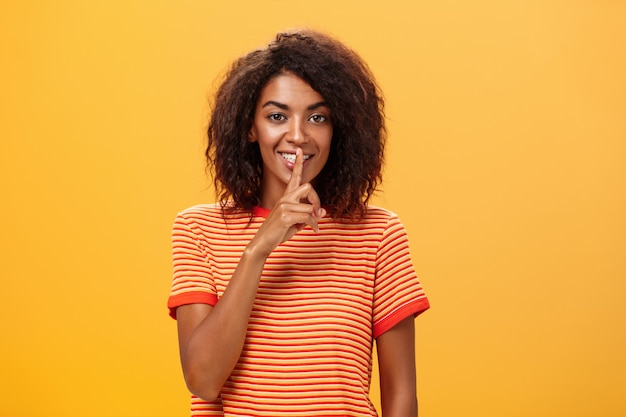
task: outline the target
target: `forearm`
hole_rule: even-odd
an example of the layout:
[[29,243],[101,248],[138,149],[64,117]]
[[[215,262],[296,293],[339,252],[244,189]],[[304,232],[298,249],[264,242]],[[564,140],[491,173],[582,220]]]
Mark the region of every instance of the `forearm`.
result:
[[382,417],[417,417],[418,413],[417,402],[415,391],[404,390],[399,392],[389,392],[381,391]]
[[377,348],[379,365],[382,412],[382,417],[417,417],[416,379],[415,370],[414,328],[413,317],[411,316],[401,321],[392,328],[378,337],[377,342]]
[[245,341],[249,319],[266,257],[262,254],[258,254],[253,247],[248,247],[244,253],[224,293],[218,302],[190,334],[181,352],[181,358],[183,370],[187,384],[192,393],[207,400],[212,400],[218,395],[224,383],[231,373],[239,358]]

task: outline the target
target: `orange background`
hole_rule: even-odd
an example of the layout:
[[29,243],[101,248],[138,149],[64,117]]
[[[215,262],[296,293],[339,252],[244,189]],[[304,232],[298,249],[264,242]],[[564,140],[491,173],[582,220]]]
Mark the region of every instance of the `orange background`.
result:
[[177,210],[214,199],[203,171],[202,150],[207,96],[229,62],[242,53],[266,43],[277,30],[304,25],[330,31],[356,49],[369,62],[387,97],[390,136],[384,188],[375,202],[399,213],[409,232],[416,266],[434,307],[417,320],[418,387],[422,417],[626,416],[626,79],[626,2],[615,0],[578,0],[386,2],[269,0],[229,2],[194,1],[166,2],[3,1],[0,5],[0,140],[2,234],[0,273],[3,299],[0,390],[1,416],[188,416],[188,400],[178,363],[174,320],[168,319],[165,306],[170,280],[170,226]]

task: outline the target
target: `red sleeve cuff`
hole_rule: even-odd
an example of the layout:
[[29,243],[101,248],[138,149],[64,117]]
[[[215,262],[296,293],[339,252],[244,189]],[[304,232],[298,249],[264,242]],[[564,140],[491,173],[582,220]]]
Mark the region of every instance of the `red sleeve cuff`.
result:
[[423,297],[403,306],[384,317],[374,324],[373,333],[375,339],[393,327],[408,316],[412,315],[416,317],[430,307],[428,299]]
[[217,302],[217,296],[214,294],[198,291],[193,292],[188,292],[172,296],[168,300],[167,305],[169,309],[169,313],[172,318],[176,319],[176,308],[183,305],[192,304],[208,304],[214,306]]

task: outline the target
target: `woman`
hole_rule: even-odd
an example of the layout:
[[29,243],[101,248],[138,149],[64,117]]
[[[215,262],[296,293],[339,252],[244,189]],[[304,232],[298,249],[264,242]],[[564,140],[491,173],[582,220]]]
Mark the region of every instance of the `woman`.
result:
[[373,343],[377,344],[383,416],[417,416],[413,318],[430,306],[412,267],[405,230],[395,214],[366,204],[380,182],[385,138],[383,99],[367,65],[352,51],[332,37],[311,30],[279,34],[267,48],[254,51],[236,61],[217,92],[208,130],[207,162],[213,173],[219,204],[194,206],[178,214],[173,229],[174,280],[168,304],[171,315],[177,319],[181,361],[187,385],[192,394],[192,415],[250,416],[378,415],[368,397]]

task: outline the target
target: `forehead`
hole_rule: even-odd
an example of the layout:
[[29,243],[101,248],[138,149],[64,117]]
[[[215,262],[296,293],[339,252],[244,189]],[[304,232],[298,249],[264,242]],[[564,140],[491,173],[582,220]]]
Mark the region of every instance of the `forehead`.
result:
[[273,77],[262,89],[260,95],[258,104],[262,105],[268,100],[287,103],[293,101],[308,101],[319,102],[324,101],[324,98],[305,81],[293,73],[287,72]]

